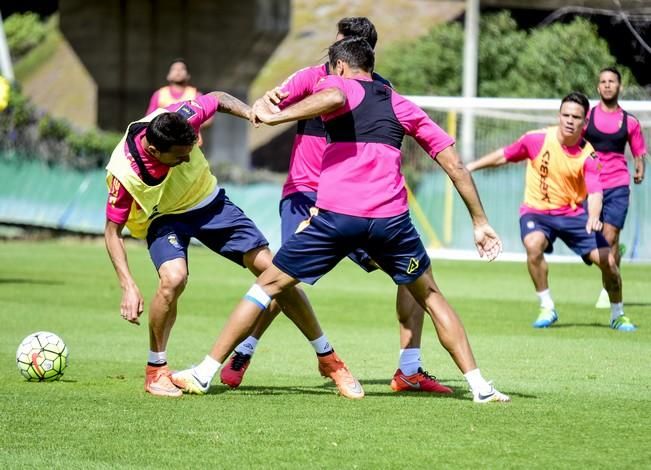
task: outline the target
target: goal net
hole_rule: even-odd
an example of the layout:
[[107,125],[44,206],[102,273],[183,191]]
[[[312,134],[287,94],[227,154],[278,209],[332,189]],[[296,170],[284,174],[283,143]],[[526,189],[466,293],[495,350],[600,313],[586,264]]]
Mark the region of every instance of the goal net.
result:
[[[457,139],[457,150],[467,162],[513,142],[527,131],[557,124],[560,100],[412,96],[408,97],[421,107],[445,130]],[[403,148],[403,168],[410,190],[410,205],[413,218],[434,256],[475,257],[470,220],[464,205],[444,173],[423,152],[412,138],[405,140]],[[524,252],[520,239],[518,208],[523,198],[525,163],[520,163],[479,171],[473,175],[490,221],[503,240],[505,257],[521,258]],[[619,240],[625,247],[624,260],[651,260],[651,189],[649,180],[639,185],[631,184],[631,201],[625,227]],[[651,147],[651,101],[620,101],[621,107],[637,117],[641,124],[647,145]],[[570,259],[580,261],[561,241],[554,245],[554,254],[561,255],[559,259]],[[633,172],[633,164],[628,145],[629,169]],[[647,168],[647,178],[651,179],[651,168]],[[591,100],[591,107],[598,102]]]

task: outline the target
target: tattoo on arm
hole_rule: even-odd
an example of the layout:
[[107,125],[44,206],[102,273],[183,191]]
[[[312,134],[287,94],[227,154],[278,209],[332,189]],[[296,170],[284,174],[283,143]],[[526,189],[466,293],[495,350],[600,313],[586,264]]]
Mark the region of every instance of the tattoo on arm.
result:
[[229,114],[246,119],[248,119],[250,110],[251,109],[247,104],[225,92],[216,92],[215,95],[219,101],[218,106],[218,112]]

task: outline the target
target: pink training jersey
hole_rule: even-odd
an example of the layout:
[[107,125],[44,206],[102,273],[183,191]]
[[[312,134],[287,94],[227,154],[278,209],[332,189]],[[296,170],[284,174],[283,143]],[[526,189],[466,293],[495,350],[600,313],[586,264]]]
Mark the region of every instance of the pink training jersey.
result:
[[[518,139],[518,140],[504,148],[504,156],[508,162],[516,162],[528,159],[533,160],[539,156],[545,140],[546,132],[544,130],[527,133]],[[602,192],[602,186],[599,180],[599,162],[593,158],[586,158],[583,169],[586,186],[588,193]],[[582,206],[578,206],[573,209],[570,205],[550,210],[539,210],[523,204],[520,207],[520,215],[531,213],[553,215],[572,216],[581,214],[585,212]],[[570,155],[577,155],[581,153],[581,146],[579,144],[572,146],[567,146],[561,145],[564,151]]]
[[[317,207],[348,215],[373,218],[393,217],[408,211],[408,204],[404,178],[401,172],[401,153],[399,149],[388,144],[359,142],[334,142],[326,145],[323,158],[319,189],[317,195]],[[455,143],[454,139],[446,133],[428,117],[426,113],[413,103],[393,91],[391,91],[391,105],[395,116],[407,135],[411,135],[428,154],[434,159],[438,153]],[[344,106],[332,113],[322,116],[326,122],[356,108],[365,97],[364,87],[355,80],[329,75],[321,80],[315,88],[314,93],[330,88],[337,88],[346,95],[346,102]],[[366,77],[358,76],[358,80],[372,81]]]
[[[294,140],[290,160],[288,176],[283,186],[282,195],[283,199],[294,192],[316,192],[318,188],[322,159],[326,144],[326,137],[303,134],[297,134]],[[290,94],[278,106],[283,109],[301,100],[311,94],[315,86],[320,79],[328,75],[326,65],[324,64],[303,69],[290,76],[281,86],[281,90]]]
[[[173,112],[180,111],[187,119],[197,133],[201,125],[213,116],[218,106],[218,99],[212,95],[205,95],[191,101],[177,103],[170,105],[166,109]],[[126,223],[133,202],[133,198],[116,178],[112,178],[106,208],[106,215],[107,219],[118,224]],[[153,178],[161,180],[166,176],[169,171],[170,167],[161,163],[144,149],[141,141],[147,130],[143,129],[134,138],[137,150],[148,172]],[[129,159],[133,169],[140,177],[141,173],[135,161],[131,156],[128,147],[125,141],[125,152]]]
[[[625,155],[622,153],[596,151],[602,164],[601,176],[600,177],[604,189],[612,188],[620,186],[629,186],[630,176]],[[601,132],[607,134],[615,134],[622,126],[624,114],[622,108],[618,107],[616,111],[610,112],[603,110],[600,105],[594,106],[594,126]],[[641,127],[638,120],[631,115],[627,115],[628,142],[632,153],[634,157],[642,157],[647,151],[645,142]]]
[[[152,95],[149,102],[146,113],[147,115],[159,108],[160,89],[157,89]],[[179,90],[169,86],[169,91],[171,96],[175,101],[178,100],[180,101],[183,96],[185,92],[182,88]],[[198,90],[195,99],[203,95],[201,94]]]

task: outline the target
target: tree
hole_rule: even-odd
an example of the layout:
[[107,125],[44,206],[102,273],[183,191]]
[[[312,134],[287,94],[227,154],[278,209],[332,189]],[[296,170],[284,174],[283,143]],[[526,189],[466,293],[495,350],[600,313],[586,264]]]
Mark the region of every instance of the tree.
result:
[[[483,16],[480,23],[480,35],[478,57],[478,96],[513,97],[557,98],[574,90],[581,91],[595,97],[598,70],[606,66],[616,65],[616,60],[610,53],[607,42],[598,36],[596,26],[581,17],[569,23],[558,23],[528,31],[519,30],[510,13],[505,11],[497,14]],[[404,94],[461,95],[463,35],[462,25],[456,22],[436,26],[424,37],[414,41],[395,45],[386,52],[378,69],[392,81],[397,90]],[[628,68],[618,65],[628,90],[640,89]]]

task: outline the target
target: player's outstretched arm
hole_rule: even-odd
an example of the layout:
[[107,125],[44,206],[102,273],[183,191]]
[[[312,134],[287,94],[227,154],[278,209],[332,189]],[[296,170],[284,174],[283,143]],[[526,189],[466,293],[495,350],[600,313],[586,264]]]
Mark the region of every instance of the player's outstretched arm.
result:
[[644,178],[645,170],[645,162],[646,155],[639,156],[634,159],[635,165],[634,180],[635,184],[639,184],[643,182]]
[[127,259],[126,249],[124,245],[124,239],[122,235],[124,224],[118,224],[107,219],[105,227],[105,242],[108,253],[117,275],[122,291],[122,298],[120,308],[121,316],[126,320],[135,324],[139,324],[139,317],[142,313],[144,308],[144,301],[137,285],[130,272]]
[[587,200],[588,200],[588,220],[586,224],[586,230],[589,234],[593,232],[601,231],[603,227],[603,223],[601,222],[600,217],[603,205],[603,196],[601,192],[596,192],[594,193],[589,193]]
[[261,109],[257,117],[261,121],[269,125],[274,125],[299,120],[308,119],[332,112],[345,105],[346,101],[346,96],[340,89],[332,87],[322,90],[288,107],[277,113],[273,113],[268,109]]
[[218,106],[217,111],[223,113],[230,114],[234,116],[249,120],[251,115],[251,107],[245,103],[229,94],[221,91],[215,91],[208,94],[218,99]]
[[470,172],[489,167],[497,167],[503,165],[507,163],[504,153],[504,148],[500,148],[474,161],[467,164],[466,167]]
[[450,146],[437,154],[436,161],[450,178],[459,194],[463,200],[470,214],[472,220],[475,242],[477,248],[480,256],[484,257],[491,261],[497,257],[502,249],[502,244],[500,238],[489,224],[474,182],[470,173],[461,161],[453,146]]

